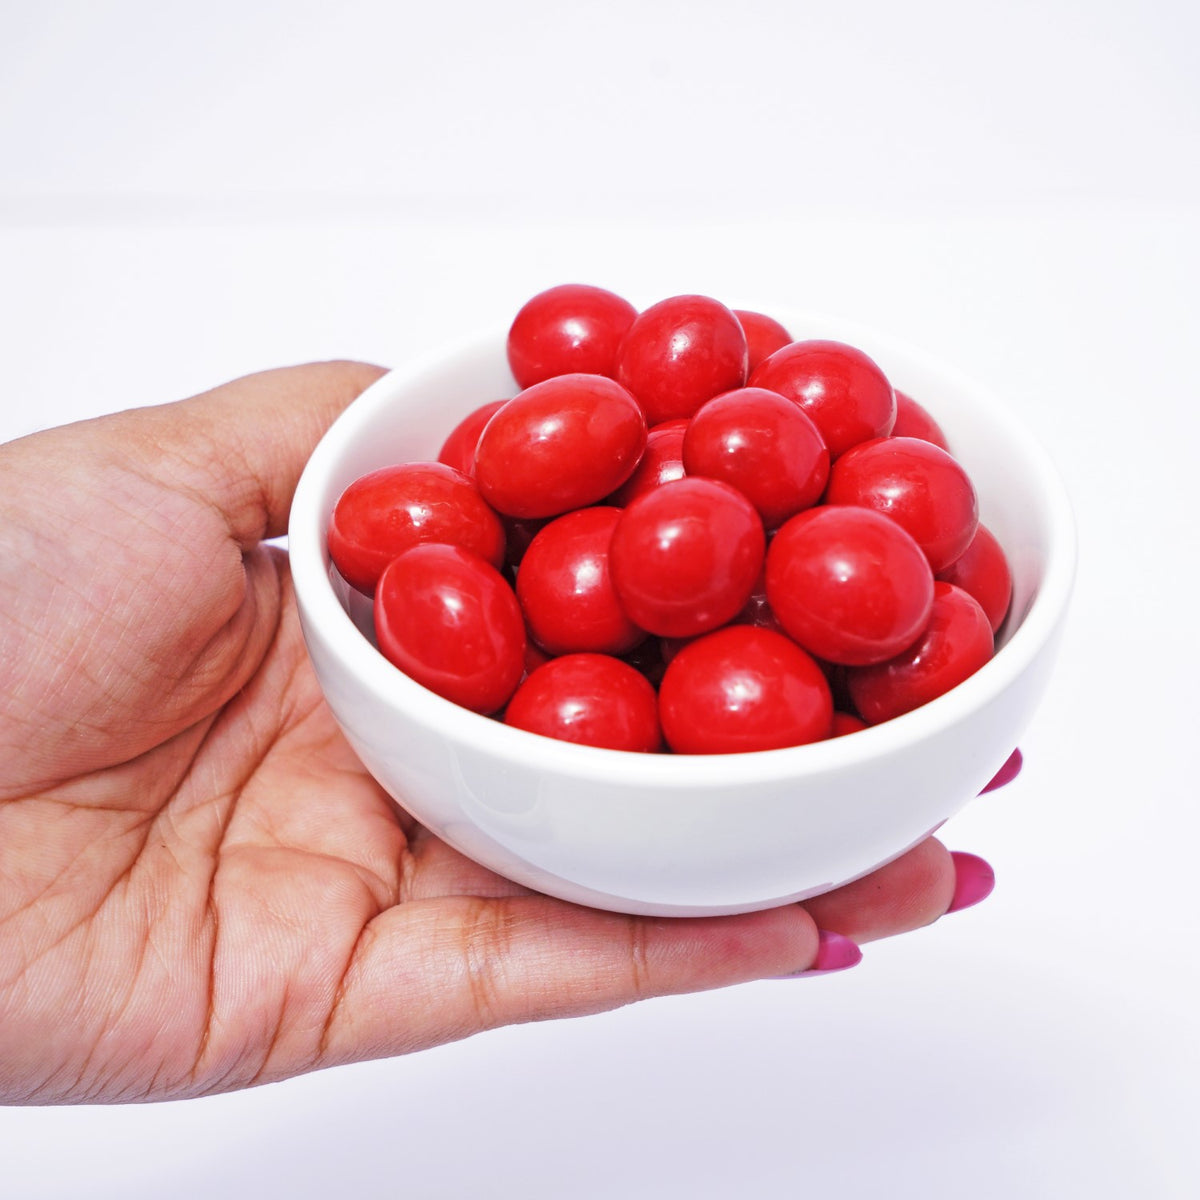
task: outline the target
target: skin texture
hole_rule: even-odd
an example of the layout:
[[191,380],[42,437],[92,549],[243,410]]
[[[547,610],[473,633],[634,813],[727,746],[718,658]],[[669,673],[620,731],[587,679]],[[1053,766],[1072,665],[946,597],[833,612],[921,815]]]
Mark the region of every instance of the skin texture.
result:
[[373,784],[342,739],[318,692],[300,638],[285,552],[261,542],[283,532],[294,483],[313,445],[337,413],[381,372],[363,364],[329,363],[253,375],[189,400],[47,431],[0,447],[0,930],[0,1100],[11,1103],[125,1102],[193,1096],[250,1086],[333,1065],[414,1051],[508,1023],[597,1012],[650,996],[712,988],[806,969],[816,956],[819,925],[862,942],[928,924],[948,909],[956,886],[953,861],[932,839],[871,877],[807,905],[735,917],[669,921],[597,912],[530,893],[461,857],[418,826]]

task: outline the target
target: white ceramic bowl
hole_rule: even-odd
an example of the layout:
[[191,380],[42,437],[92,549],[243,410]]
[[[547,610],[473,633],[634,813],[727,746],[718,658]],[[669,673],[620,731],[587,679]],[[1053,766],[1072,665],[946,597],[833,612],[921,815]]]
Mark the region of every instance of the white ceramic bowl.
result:
[[371,642],[370,603],[347,587],[330,565],[324,537],[332,507],[345,486],[367,471],[395,462],[434,459],[447,433],[469,410],[517,391],[506,364],[504,330],[458,345],[383,377],[350,406],[318,445],[301,479],[292,509],[289,548],[304,635],[328,704],[363,763],[397,801],[433,831],[473,859],[531,888],[579,903],[626,912],[679,916],[747,911],[802,899],[862,876],[916,844],[977,794],[1016,746],[1050,675],[1075,572],[1074,524],[1066,494],[1046,454],[997,399],[935,359],[872,331],[808,315],[783,313],[793,337],[834,337],[861,347],[936,417],[979,491],[982,517],[1007,550],[1014,576],[1014,599],[993,660],[954,691],[909,714],[847,737],[795,748],[722,756],[644,755],[583,747],[512,729],[433,695],[389,664]]

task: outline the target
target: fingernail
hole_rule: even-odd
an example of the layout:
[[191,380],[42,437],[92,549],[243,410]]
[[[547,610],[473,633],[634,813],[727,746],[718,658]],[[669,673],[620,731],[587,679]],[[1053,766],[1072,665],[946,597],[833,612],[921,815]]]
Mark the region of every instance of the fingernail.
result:
[[811,966],[805,970],[794,972],[778,978],[795,978],[834,973],[848,969],[858,964],[862,959],[862,951],[856,943],[843,935],[828,931],[820,930],[818,952]]
[[995,775],[981,791],[980,795],[984,794],[1002,787],[1017,777],[1023,765],[1023,757],[1019,748],[1016,748]]
[[956,880],[952,900],[946,912],[951,913],[976,905],[990,895],[995,886],[995,876],[993,868],[983,859],[967,852],[953,851],[951,855],[955,868]]

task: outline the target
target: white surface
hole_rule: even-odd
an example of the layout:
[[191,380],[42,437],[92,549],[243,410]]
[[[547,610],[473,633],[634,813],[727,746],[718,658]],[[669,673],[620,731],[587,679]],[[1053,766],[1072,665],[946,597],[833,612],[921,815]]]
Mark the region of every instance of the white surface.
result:
[[704,290],[732,302],[812,307],[890,329],[1002,391],[1053,452],[1074,494],[1082,536],[1081,575],[1059,669],[1024,746],[1026,773],[952,821],[943,838],[994,862],[998,890],[985,904],[899,941],[873,945],[851,973],[648,1003],[601,1017],[505,1030],[404,1060],[346,1068],[230,1097],[146,1107],[0,1111],[0,1193],[15,1200],[402,1193],[416,1197],[688,1197],[803,1195],[959,1197],[1192,1197],[1200,1187],[1192,1134],[1200,1099],[1195,934],[1197,584],[1195,326],[1200,313],[1200,85],[1193,67],[1197,14],[1175,4],[866,5],[653,3],[414,6],[291,4],[7,3],[0,52],[0,336],[5,355],[0,434],[190,393],[256,367],[337,354],[395,363],[461,331],[492,323],[538,288],[573,278],[644,296]]

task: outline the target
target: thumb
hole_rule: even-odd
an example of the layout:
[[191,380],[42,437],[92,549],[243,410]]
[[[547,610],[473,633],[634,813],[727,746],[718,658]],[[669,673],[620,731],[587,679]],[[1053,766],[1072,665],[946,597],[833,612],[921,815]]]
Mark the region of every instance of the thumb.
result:
[[127,411],[31,435],[0,447],[0,609],[6,616],[0,631],[0,757],[12,791],[135,758],[222,704],[249,679],[270,642],[278,612],[279,579],[267,556],[247,553],[261,538],[282,535],[296,482],[316,442],[346,405],[383,373],[380,368],[345,362],[287,368],[249,376],[189,400]]
[[241,378],[187,400],[139,411],[135,435],[152,441],[158,452],[153,456],[170,478],[162,481],[174,487],[192,487],[224,515],[233,538],[245,548],[264,538],[281,536],[286,530],[288,512],[300,473],[320,437],[348,404],[386,372],[380,367],[349,361],[332,361],[265,371]]

